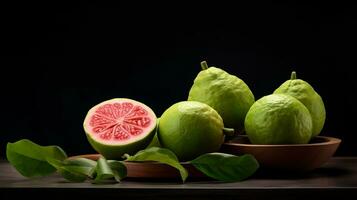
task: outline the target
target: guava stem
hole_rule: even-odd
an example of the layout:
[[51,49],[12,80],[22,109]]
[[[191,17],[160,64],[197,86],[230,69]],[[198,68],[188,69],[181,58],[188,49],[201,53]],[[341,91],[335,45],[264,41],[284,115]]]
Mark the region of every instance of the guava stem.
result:
[[291,76],[291,80],[295,80],[296,78],[296,72],[294,71],[292,71]]
[[201,63],[201,67],[203,71],[204,70],[208,69],[208,65],[206,61],[202,61]]
[[233,136],[235,132],[233,128],[223,128],[223,133],[227,136]]

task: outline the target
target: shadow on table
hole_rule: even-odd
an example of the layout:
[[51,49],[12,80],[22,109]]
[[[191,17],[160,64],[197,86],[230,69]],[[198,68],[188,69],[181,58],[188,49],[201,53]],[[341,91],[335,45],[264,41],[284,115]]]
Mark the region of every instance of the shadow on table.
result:
[[329,177],[335,177],[333,178],[345,176],[352,174],[352,171],[350,170],[333,167],[323,167],[325,168],[321,168],[310,171],[305,172],[287,171],[282,170],[264,169],[259,169],[253,178],[262,179],[306,179],[310,178]]
[[[255,179],[290,179],[294,180],[305,179],[325,177],[335,178],[340,177],[347,176],[353,173],[351,170],[344,169],[333,167],[326,167],[322,168],[316,169],[312,171],[304,172],[287,171],[279,170],[265,169],[261,168],[250,178]],[[182,181],[179,177],[177,178],[149,178],[151,179],[145,178],[127,178],[123,181],[145,182],[158,183],[162,182],[171,183],[182,183]],[[210,183],[213,181],[216,182],[220,182],[208,177],[202,177],[198,178],[192,177],[188,177],[187,182],[192,182],[201,183],[205,182]]]
[[[263,180],[270,179],[276,179],[285,180],[289,179],[291,180],[308,179],[328,177],[331,178],[337,178],[351,175],[354,172],[351,170],[334,167],[330,167],[326,166],[326,167],[319,168],[311,171],[305,172],[288,171],[280,170],[273,169],[261,168],[251,177],[248,179],[259,179]],[[126,178],[122,181],[139,182],[162,183],[167,183],[178,184],[183,183],[179,176],[176,178]],[[219,183],[220,182],[208,177],[191,177],[189,176],[186,181],[192,183],[210,183],[215,182]],[[71,183],[64,179],[59,181],[57,183]],[[98,185],[113,184],[113,182],[108,182],[100,184]]]

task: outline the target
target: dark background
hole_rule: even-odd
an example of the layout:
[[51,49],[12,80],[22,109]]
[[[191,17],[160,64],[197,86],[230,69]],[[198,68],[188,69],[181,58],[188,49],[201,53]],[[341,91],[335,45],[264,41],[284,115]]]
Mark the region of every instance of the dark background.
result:
[[94,2],[74,2],[70,4],[58,3],[19,3],[1,6],[1,104],[0,153],[4,157],[6,142],[28,138],[42,145],[57,144],[67,151],[70,155],[93,152],[86,140],[82,125],[86,112],[97,103],[115,97],[128,97],[142,102],[150,106],[159,117],[164,110],[174,103],[186,99],[194,78],[200,69],[199,63],[203,60],[243,79],[249,86],[257,99],[270,93],[289,77],[292,70],[296,70],[299,77],[309,82],[324,99],[327,112],[327,120],[322,134],[342,138],[343,142],[336,155],[357,155],[355,144],[357,138],[355,128],[356,112],[354,96],[356,91],[356,75],[352,72],[355,67],[356,48],[354,11],[349,5],[337,4],[314,4],[280,3],[221,5],[199,5],[174,3],[153,5],[136,2],[132,5],[119,4],[102,4]]

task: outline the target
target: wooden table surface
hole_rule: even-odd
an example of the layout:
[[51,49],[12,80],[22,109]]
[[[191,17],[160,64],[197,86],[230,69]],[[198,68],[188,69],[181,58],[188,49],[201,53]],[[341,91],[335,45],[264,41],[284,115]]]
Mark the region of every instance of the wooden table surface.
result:
[[14,197],[21,195],[32,195],[43,196],[42,194],[50,194],[52,198],[62,199],[72,195],[84,197],[125,197],[145,199],[172,199],[176,198],[195,199],[265,199],[269,198],[280,199],[306,199],[306,197],[315,196],[322,198],[342,198],[357,199],[357,157],[334,157],[321,168],[305,174],[288,174],[260,172],[253,177],[245,181],[241,182],[228,183],[209,180],[195,180],[189,181],[183,184],[175,180],[124,180],[120,183],[116,184],[92,184],[88,182],[80,183],[71,183],[66,181],[58,175],[54,175],[42,178],[30,179],[22,177],[7,161],[0,161],[0,195],[8,195]]

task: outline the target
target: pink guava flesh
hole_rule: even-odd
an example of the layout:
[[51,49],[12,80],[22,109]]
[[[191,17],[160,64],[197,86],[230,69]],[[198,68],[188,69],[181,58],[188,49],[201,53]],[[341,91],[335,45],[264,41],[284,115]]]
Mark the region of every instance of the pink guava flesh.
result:
[[99,107],[91,117],[89,123],[94,134],[98,134],[101,139],[106,140],[120,141],[121,140],[127,140],[131,138],[142,134],[144,129],[148,127],[153,121],[148,117],[148,112],[140,106],[136,105],[135,106],[129,102],[121,103],[106,104]]

